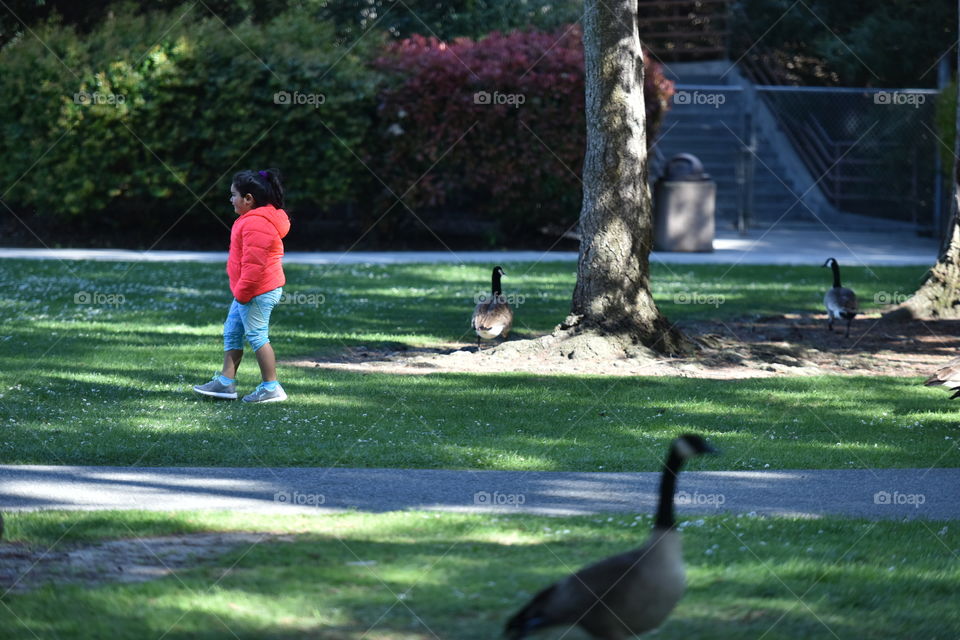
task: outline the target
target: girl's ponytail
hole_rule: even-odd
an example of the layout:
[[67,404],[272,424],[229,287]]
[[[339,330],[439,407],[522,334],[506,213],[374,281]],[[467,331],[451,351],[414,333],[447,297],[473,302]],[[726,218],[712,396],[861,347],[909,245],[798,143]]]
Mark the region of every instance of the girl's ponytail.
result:
[[284,193],[279,170],[275,168],[257,171],[247,170],[239,172],[233,177],[233,184],[241,195],[252,194],[256,206],[263,206],[270,204],[278,208],[282,208],[284,203]]
[[282,208],[284,203],[284,190],[280,178],[279,170],[275,168],[271,168],[257,173],[264,176],[268,183],[270,194],[269,203],[278,208]]

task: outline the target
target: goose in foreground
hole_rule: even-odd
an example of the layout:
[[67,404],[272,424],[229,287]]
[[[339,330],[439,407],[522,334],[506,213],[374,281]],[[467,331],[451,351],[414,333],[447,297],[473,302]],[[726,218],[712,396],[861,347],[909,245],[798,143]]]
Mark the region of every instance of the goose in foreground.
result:
[[661,477],[659,502],[653,531],[644,545],[637,549],[607,558],[584,568],[539,592],[530,602],[507,622],[504,635],[511,640],[521,640],[529,634],[556,625],[579,626],[597,640],[620,640],[649,631],[661,625],[682,597],[685,589],[685,573],[682,555],[681,537],[674,518],[674,492],[679,471],[688,458],[715,451],[700,435],[688,434],[675,439],[671,444]]
[[841,285],[839,267],[835,258],[828,258],[823,267],[831,266],[833,273],[833,287],[827,291],[824,297],[824,303],[828,316],[828,328],[831,332],[834,321],[843,318],[846,322],[846,332],[845,337],[849,337],[850,327],[853,319],[858,313],[858,299],[852,290]]
[[942,386],[953,392],[949,399],[955,399],[960,397],[960,357],[955,358],[939,369],[923,383],[927,386]]
[[471,326],[475,331],[477,335],[478,353],[481,339],[507,338],[512,327],[513,317],[513,312],[502,292],[501,285],[501,277],[506,274],[500,266],[496,266],[492,272],[492,279],[491,296],[487,298],[482,298],[475,307],[471,320]]

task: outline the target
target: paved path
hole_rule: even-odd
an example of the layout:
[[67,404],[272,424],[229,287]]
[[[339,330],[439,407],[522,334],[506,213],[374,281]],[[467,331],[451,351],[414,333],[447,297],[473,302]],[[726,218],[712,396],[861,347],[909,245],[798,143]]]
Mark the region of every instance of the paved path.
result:
[[[595,473],[303,468],[148,468],[49,466],[0,466],[0,511],[51,509],[224,509],[272,512],[360,509],[374,512],[405,509],[418,509],[463,512],[522,512],[552,515],[569,515],[614,512],[653,513],[660,473]],[[677,509],[682,516],[727,512],[798,516],[845,515],[881,519],[960,519],[960,469],[923,469],[686,472],[679,477]]]
[[[787,264],[820,265],[829,257],[834,257],[843,265],[860,266],[933,265],[937,257],[937,244],[933,239],[916,237],[913,233],[791,230],[775,229],[769,232],[756,230],[743,237],[733,232],[719,232],[712,253],[651,253],[651,261],[669,264]],[[500,262],[577,261],[577,252],[510,251],[458,252],[449,251],[373,252],[287,252],[284,261],[289,264],[337,264],[458,263],[463,262],[493,264]],[[226,262],[226,252],[156,251],[147,252],[113,249],[22,249],[0,248],[0,258],[20,258],[77,260]]]

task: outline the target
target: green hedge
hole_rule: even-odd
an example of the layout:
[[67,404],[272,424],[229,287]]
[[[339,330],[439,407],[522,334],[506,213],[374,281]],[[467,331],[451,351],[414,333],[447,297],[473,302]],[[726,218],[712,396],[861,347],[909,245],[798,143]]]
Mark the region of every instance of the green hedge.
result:
[[[333,28],[292,10],[264,24],[240,23],[229,29],[215,16],[175,21],[179,13],[120,14],[104,22],[80,39],[71,28],[47,22],[36,30],[38,38],[24,37],[2,49],[0,81],[0,171],[9,178],[33,169],[4,196],[4,201],[53,215],[139,216],[149,225],[150,214],[159,211],[208,216],[207,207],[226,217],[230,175],[248,167],[281,166],[288,179],[291,200],[302,198],[323,209],[356,199],[366,170],[346,149],[360,148],[369,126],[377,75],[362,62],[371,55],[365,48],[381,44],[371,37],[348,52],[334,45]],[[278,92],[318,105],[276,102]]]
[[[554,241],[540,234],[541,226],[570,226],[580,209],[580,187],[569,171],[579,171],[584,145],[582,52],[579,31],[568,24],[552,32],[532,30],[441,42],[416,36],[396,41],[378,28],[345,45],[335,20],[317,20],[317,0],[260,22],[246,20],[230,24],[189,4],[168,12],[127,7],[88,29],[51,19],[0,48],[0,169],[11,187],[0,198],[48,243],[149,246],[159,237],[168,239],[161,246],[220,247],[224,225],[234,219],[227,197],[231,175],[243,168],[281,167],[297,231],[291,249],[347,247],[359,236],[369,243],[393,246],[420,242],[421,215],[470,243],[476,228],[486,229],[485,242],[498,243],[497,233],[508,233],[516,242]],[[655,128],[672,88],[652,62],[647,72],[648,123]],[[0,243],[37,242],[20,223],[0,215]],[[476,103],[476,92],[523,95],[523,109]],[[475,3],[477,11],[504,7],[492,1]],[[393,203],[399,193],[416,215]],[[456,139],[474,124],[474,133],[460,144]],[[520,2],[528,11],[544,1]],[[398,137],[398,118],[406,134]]]

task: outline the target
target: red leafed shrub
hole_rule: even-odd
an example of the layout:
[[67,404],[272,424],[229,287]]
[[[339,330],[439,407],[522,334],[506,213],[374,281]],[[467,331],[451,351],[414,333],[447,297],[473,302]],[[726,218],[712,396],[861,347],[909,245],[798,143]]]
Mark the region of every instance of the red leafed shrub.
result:
[[[550,33],[533,31],[491,34],[479,40],[459,39],[446,43],[417,35],[390,45],[374,65],[388,77],[379,95],[376,141],[368,147],[370,168],[389,188],[383,190],[385,207],[395,203],[397,195],[413,210],[465,212],[499,221],[502,232],[534,232],[543,225],[570,225],[576,220],[581,204],[580,176],[585,145],[583,49],[578,24]],[[673,89],[657,64],[647,58],[645,90],[649,143]]]

